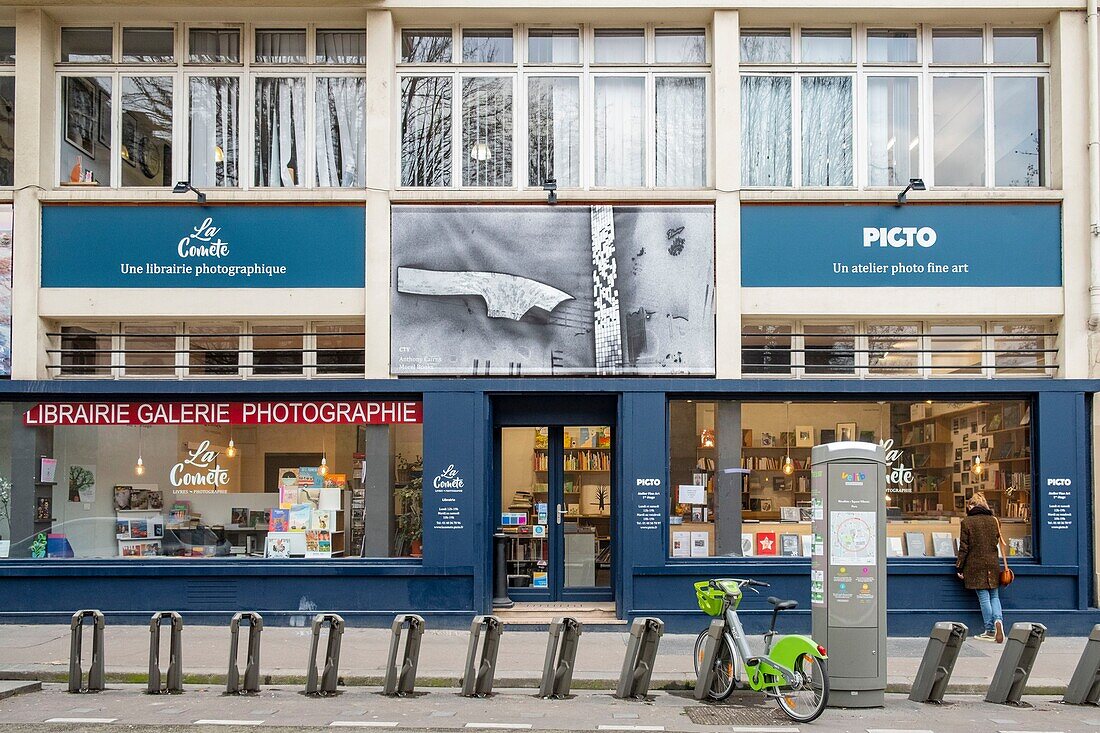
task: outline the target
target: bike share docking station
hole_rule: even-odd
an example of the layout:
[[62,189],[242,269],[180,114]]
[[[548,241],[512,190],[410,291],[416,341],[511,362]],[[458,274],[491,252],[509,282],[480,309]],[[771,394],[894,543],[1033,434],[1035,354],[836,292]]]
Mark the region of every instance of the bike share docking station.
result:
[[813,447],[811,455],[811,483],[814,538],[811,571],[812,637],[829,651],[828,668],[831,690],[828,706],[847,708],[883,707],[886,684],[886,569],[885,452],[881,445],[857,442],[841,442]]

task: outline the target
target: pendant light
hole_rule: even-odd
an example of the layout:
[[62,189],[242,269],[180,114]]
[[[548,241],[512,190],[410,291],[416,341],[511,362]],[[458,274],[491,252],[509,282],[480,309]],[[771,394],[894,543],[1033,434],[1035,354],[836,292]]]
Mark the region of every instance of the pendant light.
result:
[[327,454],[325,448],[325,444],[324,437],[322,437],[322,457],[320,465],[318,469],[318,473],[322,476],[327,476],[329,469],[327,462]]
[[135,471],[135,475],[140,476],[144,475],[145,471],[142,455],[142,426],[139,425],[138,444],[138,455],[134,471]]
[[786,401],[786,425],[787,431],[786,450],[786,454],[782,468],[782,472],[786,475],[789,476],[793,474],[795,469],[791,459],[790,452],[791,433],[789,429],[790,425],[789,411],[790,401]]
[[977,477],[981,477],[985,471],[985,467],[981,460],[981,456],[977,455],[974,458],[970,469],[971,473]]
[[238,450],[232,437],[232,433],[230,433],[230,437],[227,448],[225,452],[227,457],[232,458],[236,456],[238,452]]

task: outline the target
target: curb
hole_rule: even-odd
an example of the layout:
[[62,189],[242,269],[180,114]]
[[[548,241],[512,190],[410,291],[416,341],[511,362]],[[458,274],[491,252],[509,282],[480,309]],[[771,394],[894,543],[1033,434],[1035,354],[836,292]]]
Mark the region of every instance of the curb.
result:
[[41,691],[42,687],[42,682],[38,680],[32,680],[24,683],[16,685],[8,689],[0,690],[0,700],[7,699],[19,695]]

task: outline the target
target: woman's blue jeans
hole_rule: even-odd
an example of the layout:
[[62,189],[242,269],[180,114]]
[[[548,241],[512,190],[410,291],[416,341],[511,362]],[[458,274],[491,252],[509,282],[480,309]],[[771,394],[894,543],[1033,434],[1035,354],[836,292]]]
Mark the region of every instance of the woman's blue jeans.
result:
[[986,631],[994,631],[996,621],[1003,621],[1002,609],[999,597],[999,588],[991,589],[976,589]]

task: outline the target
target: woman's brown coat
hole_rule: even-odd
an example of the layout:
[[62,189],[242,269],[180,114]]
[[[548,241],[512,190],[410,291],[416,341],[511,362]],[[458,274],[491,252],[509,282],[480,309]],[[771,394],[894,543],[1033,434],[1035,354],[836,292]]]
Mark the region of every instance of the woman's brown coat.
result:
[[965,587],[970,590],[998,588],[999,584],[1000,565],[997,550],[1000,536],[998,520],[994,517],[986,514],[975,514],[962,519],[959,549],[956,565],[957,572],[962,574]]

